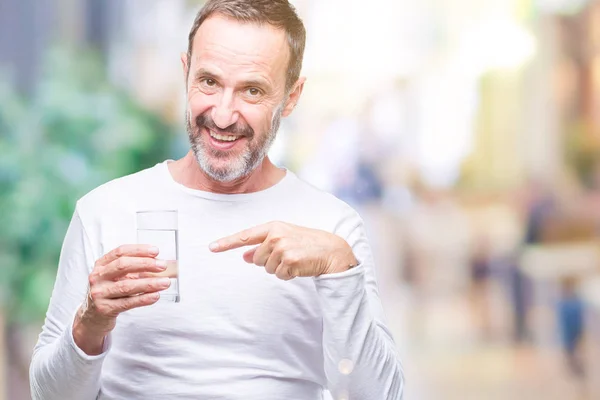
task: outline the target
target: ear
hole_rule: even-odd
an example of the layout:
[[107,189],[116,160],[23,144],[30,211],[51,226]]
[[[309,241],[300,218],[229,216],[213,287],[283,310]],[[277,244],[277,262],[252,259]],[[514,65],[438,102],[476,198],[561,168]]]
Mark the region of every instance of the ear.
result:
[[289,95],[284,107],[282,114],[283,117],[286,117],[290,115],[297,104],[301,96],[306,78],[304,77],[300,77],[294,86],[290,94]]
[[189,71],[189,66],[187,53],[183,52],[182,52],[180,58],[181,56],[181,61],[182,65],[183,75],[186,88],[187,88],[188,77]]

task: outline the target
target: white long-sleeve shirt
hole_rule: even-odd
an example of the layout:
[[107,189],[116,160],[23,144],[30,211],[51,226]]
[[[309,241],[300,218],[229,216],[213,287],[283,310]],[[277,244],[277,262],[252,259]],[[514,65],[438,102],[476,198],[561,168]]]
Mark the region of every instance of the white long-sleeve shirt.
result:
[[[340,200],[305,183],[288,170],[281,182],[263,191],[246,194],[218,194],[190,189],[172,180],[166,161],[153,167],[102,185],[79,200],[63,244],[56,281],[42,333],[34,350],[30,371],[33,400],[94,400],[204,399],[317,400],[329,389],[335,399],[342,398],[373,400],[402,398],[403,376],[392,335],[386,326],[377,288],[371,251],[361,219],[355,211]],[[72,334],[74,315],[86,296],[89,275],[96,259],[120,245],[136,243],[136,210],[178,210],[180,303],[159,302],[151,306],[128,311],[118,317],[116,327],[106,339],[104,353],[98,356],[87,356],[74,342]],[[225,236],[273,220],[329,231],[347,239],[361,265],[342,273],[283,281],[242,259],[245,248],[222,253],[209,252],[208,243]]]

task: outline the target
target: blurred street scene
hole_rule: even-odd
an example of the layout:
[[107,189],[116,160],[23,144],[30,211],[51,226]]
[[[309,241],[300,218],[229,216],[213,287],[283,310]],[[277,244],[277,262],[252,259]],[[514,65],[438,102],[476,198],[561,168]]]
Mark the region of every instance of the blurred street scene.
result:
[[[365,219],[372,240],[382,300],[403,361],[407,380],[406,400],[495,400],[588,400],[600,398],[600,0],[295,0],[308,32],[303,75],[308,78],[299,106],[283,123],[270,154],[274,162],[288,167],[304,179],[352,204]],[[42,324],[56,272],[60,248],[77,199],[103,182],[184,155],[189,147],[184,127],[185,93],[179,56],[187,47],[187,36],[201,0],[0,0],[0,321],[0,400],[29,400],[28,377],[29,358]]]

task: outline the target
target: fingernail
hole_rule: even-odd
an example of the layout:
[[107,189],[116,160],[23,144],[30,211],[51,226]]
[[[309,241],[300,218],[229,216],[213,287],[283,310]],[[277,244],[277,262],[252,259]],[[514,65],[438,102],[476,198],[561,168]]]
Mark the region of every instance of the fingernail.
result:
[[156,260],[156,266],[164,270],[165,269],[167,268],[167,262],[164,260]]
[[149,251],[152,255],[153,254],[157,255],[159,253],[159,249],[156,247],[154,246],[149,249]]
[[164,287],[169,287],[171,284],[170,278],[162,278],[157,282],[159,282],[159,286]]
[[211,251],[215,251],[216,250],[220,247],[219,246],[218,242],[212,242],[214,243],[210,243],[209,248]]

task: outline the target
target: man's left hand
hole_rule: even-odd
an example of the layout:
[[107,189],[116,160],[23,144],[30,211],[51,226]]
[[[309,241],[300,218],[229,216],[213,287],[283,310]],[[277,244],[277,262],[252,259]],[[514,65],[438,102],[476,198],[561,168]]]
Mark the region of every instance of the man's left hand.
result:
[[209,247],[212,252],[222,252],[246,246],[258,245],[244,253],[243,257],[246,262],[265,267],[265,270],[283,280],[288,280],[297,277],[305,277],[342,272],[347,270],[358,263],[348,243],[341,237],[325,231],[307,228],[283,222],[270,222],[237,233],[223,238],[212,243]]

